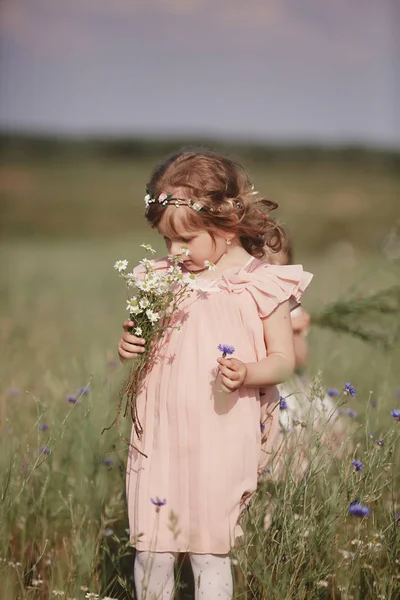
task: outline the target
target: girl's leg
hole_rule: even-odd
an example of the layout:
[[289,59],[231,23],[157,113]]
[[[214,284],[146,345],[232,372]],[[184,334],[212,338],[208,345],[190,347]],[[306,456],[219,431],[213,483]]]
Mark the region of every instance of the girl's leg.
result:
[[137,600],[172,600],[174,589],[174,566],[175,558],[174,554],[166,552],[158,553],[140,551],[136,551],[134,567],[134,575],[136,594]]
[[233,596],[233,582],[229,555],[192,554],[191,552],[190,557],[194,577],[195,593],[195,600],[231,600]]

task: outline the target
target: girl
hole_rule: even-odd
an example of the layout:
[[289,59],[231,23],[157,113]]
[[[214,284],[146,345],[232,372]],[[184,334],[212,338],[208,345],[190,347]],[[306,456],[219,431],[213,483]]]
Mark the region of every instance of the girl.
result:
[[[280,397],[279,430],[291,433],[286,437],[277,436],[274,444],[270,434],[268,441],[267,455],[263,458],[263,466],[266,466],[266,459],[273,454],[270,450],[272,446],[280,449],[275,454],[275,475],[280,474],[284,468],[284,464],[291,464],[292,474],[298,480],[302,478],[309,466],[310,450],[314,447],[313,434],[318,431],[324,444],[337,454],[346,437],[347,432],[344,423],[338,419],[339,414],[334,401],[323,391],[322,387],[313,390],[312,383],[305,373],[309,353],[307,339],[310,317],[300,305],[291,312],[291,318],[293,331],[295,362],[295,372],[290,379],[278,386]],[[286,248],[279,252],[273,254],[266,246],[266,254],[270,263],[276,265],[290,265],[293,261],[293,252],[291,244],[287,241]],[[291,457],[288,463],[287,457]]]
[[[195,581],[196,599],[231,599],[233,591],[229,552],[239,532],[237,521],[243,507],[256,488],[261,442],[260,419],[260,387],[274,386],[292,375],[295,364],[289,300],[297,301],[313,277],[299,266],[276,267],[263,262],[265,244],[275,253],[285,246],[284,232],[268,213],[277,206],[274,202],[256,197],[244,168],[229,159],[206,152],[180,152],[162,163],[153,171],[146,198],[146,218],[164,239],[170,255],[182,257],[182,271],[197,274],[197,286],[183,306],[179,319],[183,324],[181,331],[172,328],[162,341],[159,358],[151,367],[137,399],[138,413],[144,432],[139,440],[132,431],[132,442],[143,454],[131,446],[127,468],[127,495],[131,540],[136,549],[134,576],[138,598],[171,598],[173,594],[174,559],[178,553],[189,552]],[[117,349],[122,360],[138,357],[146,341],[130,333],[134,322],[126,321]],[[155,263],[155,269],[169,269],[170,263],[167,258]],[[223,343],[229,348],[217,349]]]

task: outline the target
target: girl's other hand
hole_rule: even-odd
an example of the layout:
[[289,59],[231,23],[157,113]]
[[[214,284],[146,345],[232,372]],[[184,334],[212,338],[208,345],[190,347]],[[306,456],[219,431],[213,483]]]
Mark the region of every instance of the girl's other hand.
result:
[[145,339],[136,336],[131,333],[132,327],[134,327],[134,323],[131,321],[125,321],[123,324],[123,328],[124,332],[122,333],[118,343],[118,354],[121,361],[122,362],[127,359],[131,359],[136,358],[145,351],[144,344],[145,346]]
[[292,326],[294,334],[300,334],[307,335],[310,324],[310,317],[308,313],[303,310],[302,309],[301,313],[295,315],[291,317]]
[[242,386],[247,374],[247,368],[245,363],[235,358],[224,358],[220,357],[218,360],[220,367],[222,390],[229,393],[237,390]]

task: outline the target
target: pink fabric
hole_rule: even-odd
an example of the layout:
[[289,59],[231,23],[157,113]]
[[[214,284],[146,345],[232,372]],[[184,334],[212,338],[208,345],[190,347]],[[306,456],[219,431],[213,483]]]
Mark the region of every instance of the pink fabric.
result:
[[[226,270],[221,278],[208,282],[200,279],[198,287],[185,302],[179,316],[183,322],[182,331],[170,330],[163,340],[158,360],[153,364],[137,401],[140,420],[144,430],[141,442],[132,434],[132,442],[146,454],[147,458],[130,448],[127,469],[127,496],[131,541],[139,551],[228,554],[238,531],[236,524],[245,502],[256,489],[261,450],[260,420],[268,416],[268,432],[276,431],[278,413],[271,409],[272,399],[277,400],[276,389],[271,387],[261,404],[259,389],[243,387],[230,395],[220,391],[215,381],[217,372],[218,344],[224,343],[235,346],[235,357],[244,362],[258,361],[266,357],[262,318],[268,316],[279,304],[292,297],[298,300],[312,278],[299,265],[279,267],[255,259],[247,266]],[[150,499],[157,497],[168,501],[158,512]],[[168,268],[168,260],[156,264]],[[262,444],[264,452],[268,452],[268,442]]]

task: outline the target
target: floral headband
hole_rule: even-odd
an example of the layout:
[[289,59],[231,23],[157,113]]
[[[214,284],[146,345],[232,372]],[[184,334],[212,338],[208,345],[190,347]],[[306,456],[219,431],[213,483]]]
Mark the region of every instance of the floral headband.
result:
[[177,206],[188,206],[192,208],[197,212],[201,211],[204,207],[203,204],[197,201],[181,199],[182,198],[176,198],[171,195],[164,192],[159,195],[158,198],[153,198],[146,188],[146,195],[144,199],[147,210],[151,204],[157,202],[163,206],[172,205]]
[[[197,212],[199,212],[205,208],[205,207],[201,202],[192,200],[188,200],[174,197],[170,194],[163,192],[157,198],[153,198],[150,193],[148,189],[146,189],[146,195],[144,199],[147,210],[151,204],[156,202],[160,204],[164,207],[168,205],[173,205],[177,207],[182,206],[187,206],[193,209]],[[239,210],[243,208],[243,204],[241,202],[230,199],[226,201]],[[214,212],[214,208],[208,209],[212,212]],[[252,192],[253,195],[259,192]]]

